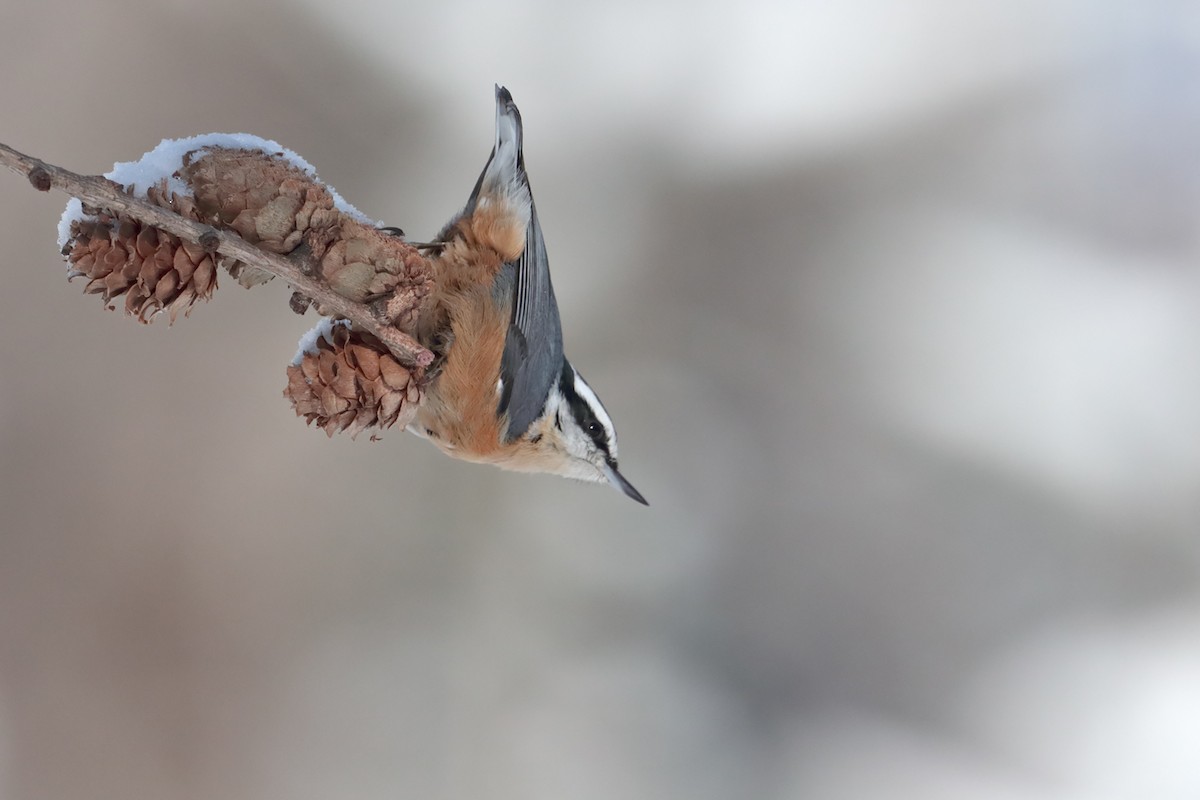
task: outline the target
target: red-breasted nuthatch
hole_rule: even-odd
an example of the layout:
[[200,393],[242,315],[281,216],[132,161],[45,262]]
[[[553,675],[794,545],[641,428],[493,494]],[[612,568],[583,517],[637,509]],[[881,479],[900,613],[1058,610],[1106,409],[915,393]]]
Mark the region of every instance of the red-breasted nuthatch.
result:
[[439,339],[440,362],[411,430],[430,439],[449,456],[520,471],[551,473],[586,481],[607,482],[641,504],[647,501],[618,471],[616,431],[597,395],[563,354],[561,324],[550,276],[545,245],[524,165],[522,120],[508,90],[496,86],[496,142],[465,208],[445,226],[435,241],[432,261],[437,288],[421,324],[425,336]]

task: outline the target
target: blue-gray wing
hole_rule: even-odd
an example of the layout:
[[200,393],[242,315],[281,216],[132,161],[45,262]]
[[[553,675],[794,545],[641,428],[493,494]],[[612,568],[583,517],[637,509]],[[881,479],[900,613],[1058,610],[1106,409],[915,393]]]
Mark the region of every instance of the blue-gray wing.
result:
[[550,390],[561,371],[563,358],[561,324],[550,276],[545,246],[535,208],[531,207],[530,223],[526,233],[526,247],[518,259],[505,265],[497,285],[497,291],[512,291],[514,299],[513,311],[501,364],[502,389],[498,409],[499,413],[508,415],[507,440],[521,436],[542,413]]

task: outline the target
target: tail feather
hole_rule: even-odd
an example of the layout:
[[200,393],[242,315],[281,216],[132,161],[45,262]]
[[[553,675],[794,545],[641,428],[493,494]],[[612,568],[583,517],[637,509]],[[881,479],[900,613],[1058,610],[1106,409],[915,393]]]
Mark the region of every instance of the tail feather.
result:
[[511,94],[506,88],[496,85],[496,131],[493,160],[496,155],[502,154],[501,162],[523,170],[523,128],[520,113],[512,98]]
[[496,130],[493,150],[473,192],[467,207],[469,212],[483,198],[510,202],[522,217],[528,217],[531,197],[523,160],[523,128],[520,113],[507,88],[496,85]]

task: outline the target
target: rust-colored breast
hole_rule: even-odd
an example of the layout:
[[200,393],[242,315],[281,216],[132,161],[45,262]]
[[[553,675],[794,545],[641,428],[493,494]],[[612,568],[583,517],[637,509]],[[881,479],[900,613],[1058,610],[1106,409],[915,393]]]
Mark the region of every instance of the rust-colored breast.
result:
[[471,216],[458,221],[446,246],[432,261],[437,287],[422,325],[421,337],[424,342],[445,342],[439,374],[429,387],[418,421],[447,454],[470,460],[493,461],[500,457],[500,437],[506,421],[496,416],[500,364],[512,310],[498,305],[491,295],[494,283],[501,266],[520,257],[525,241],[524,223],[502,202],[482,202]]
[[430,433],[435,442],[450,454],[464,458],[485,458],[500,446],[501,420],[496,417],[497,399],[496,388],[510,314],[492,301],[490,285],[474,287],[445,300],[450,322],[450,342],[440,372],[428,389],[418,420]]

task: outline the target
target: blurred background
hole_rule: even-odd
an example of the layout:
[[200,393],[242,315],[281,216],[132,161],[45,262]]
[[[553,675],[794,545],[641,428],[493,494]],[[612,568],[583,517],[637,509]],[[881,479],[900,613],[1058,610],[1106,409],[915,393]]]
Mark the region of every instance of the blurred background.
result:
[[423,239],[466,200],[492,143],[494,81],[510,87],[527,121],[527,161],[548,242],[569,354],[602,395],[621,432],[622,469],[652,503],[648,510],[605,488],[460,464],[400,431],[354,442],[305,428],[280,396],[297,338],[316,321],[291,314],[282,284],[246,292],[230,280],[186,321],[142,327],[66,283],[54,236],[65,195],[34,193],[18,175],[1,175],[0,410],[0,795],[4,798],[761,798],[1080,799],[1200,798],[1200,7],[1183,1],[621,2],[579,7],[545,1],[432,3],[9,2],[0,11],[0,141],[80,172],[99,173],[169,138],[209,131],[249,131],[295,148],[359,209]]

